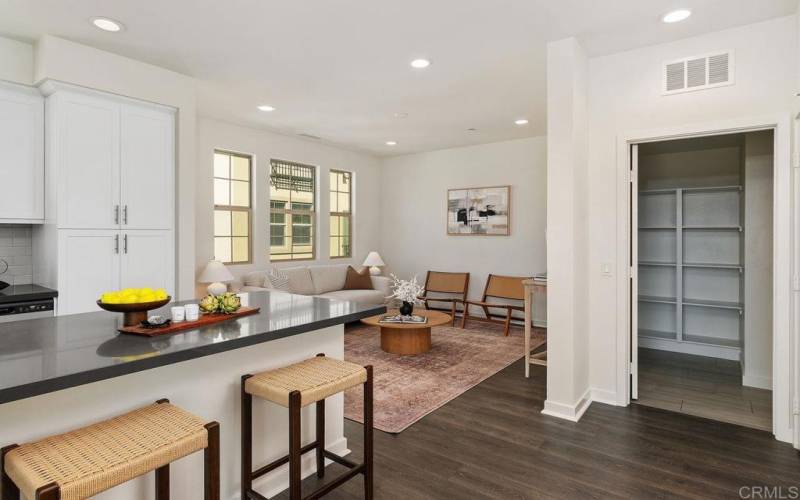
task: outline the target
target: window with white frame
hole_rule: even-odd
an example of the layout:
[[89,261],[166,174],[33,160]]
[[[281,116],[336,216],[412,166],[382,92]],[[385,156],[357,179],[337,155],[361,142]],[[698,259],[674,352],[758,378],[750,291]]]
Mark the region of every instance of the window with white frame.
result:
[[273,159],[271,163],[270,180],[270,257],[272,261],[293,260],[306,260],[315,258],[315,244],[316,170],[314,166]]

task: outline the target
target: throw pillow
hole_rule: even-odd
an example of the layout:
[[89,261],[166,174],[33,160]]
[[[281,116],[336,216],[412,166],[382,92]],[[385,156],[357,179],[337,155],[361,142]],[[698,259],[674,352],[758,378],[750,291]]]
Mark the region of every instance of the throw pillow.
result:
[[268,275],[268,279],[273,289],[284,291],[289,291],[289,277],[283,272],[279,269],[273,268]]
[[351,266],[348,266],[345,282],[343,290],[359,290],[363,289],[370,290],[374,289],[372,283],[368,268],[365,268],[360,272]]

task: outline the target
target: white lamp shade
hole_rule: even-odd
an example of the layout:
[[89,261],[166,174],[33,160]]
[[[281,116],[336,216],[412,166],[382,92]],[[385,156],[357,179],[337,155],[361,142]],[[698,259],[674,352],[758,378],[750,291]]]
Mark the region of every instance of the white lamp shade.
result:
[[230,271],[226,268],[224,264],[216,260],[212,260],[211,259],[198,279],[199,283],[210,283],[231,281],[235,278]]
[[380,256],[377,251],[371,251],[366,258],[363,264],[365,266],[370,266],[368,267],[376,266],[380,267],[381,266],[385,266],[384,262]]

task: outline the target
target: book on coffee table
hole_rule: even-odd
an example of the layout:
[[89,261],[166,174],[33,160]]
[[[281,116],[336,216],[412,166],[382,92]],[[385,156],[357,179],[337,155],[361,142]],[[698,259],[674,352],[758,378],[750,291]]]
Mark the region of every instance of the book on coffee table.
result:
[[427,318],[423,316],[415,315],[404,316],[399,314],[397,315],[388,315],[384,316],[380,319],[379,323],[406,324],[423,324],[427,323]]

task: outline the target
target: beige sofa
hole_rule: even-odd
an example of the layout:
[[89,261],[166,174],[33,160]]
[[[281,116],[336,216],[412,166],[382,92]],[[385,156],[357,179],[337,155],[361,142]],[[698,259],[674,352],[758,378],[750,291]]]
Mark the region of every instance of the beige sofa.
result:
[[[314,296],[368,304],[385,304],[390,293],[390,279],[382,276],[371,276],[373,290],[343,290],[345,282],[348,265],[320,265],[314,266],[293,267],[280,269],[289,277],[289,293]],[[241,280],[237,280],[229,284],[229,290],[233,292],[245,292],[274,290],[268,277],[270,270],[264,270],[247,273]]]

